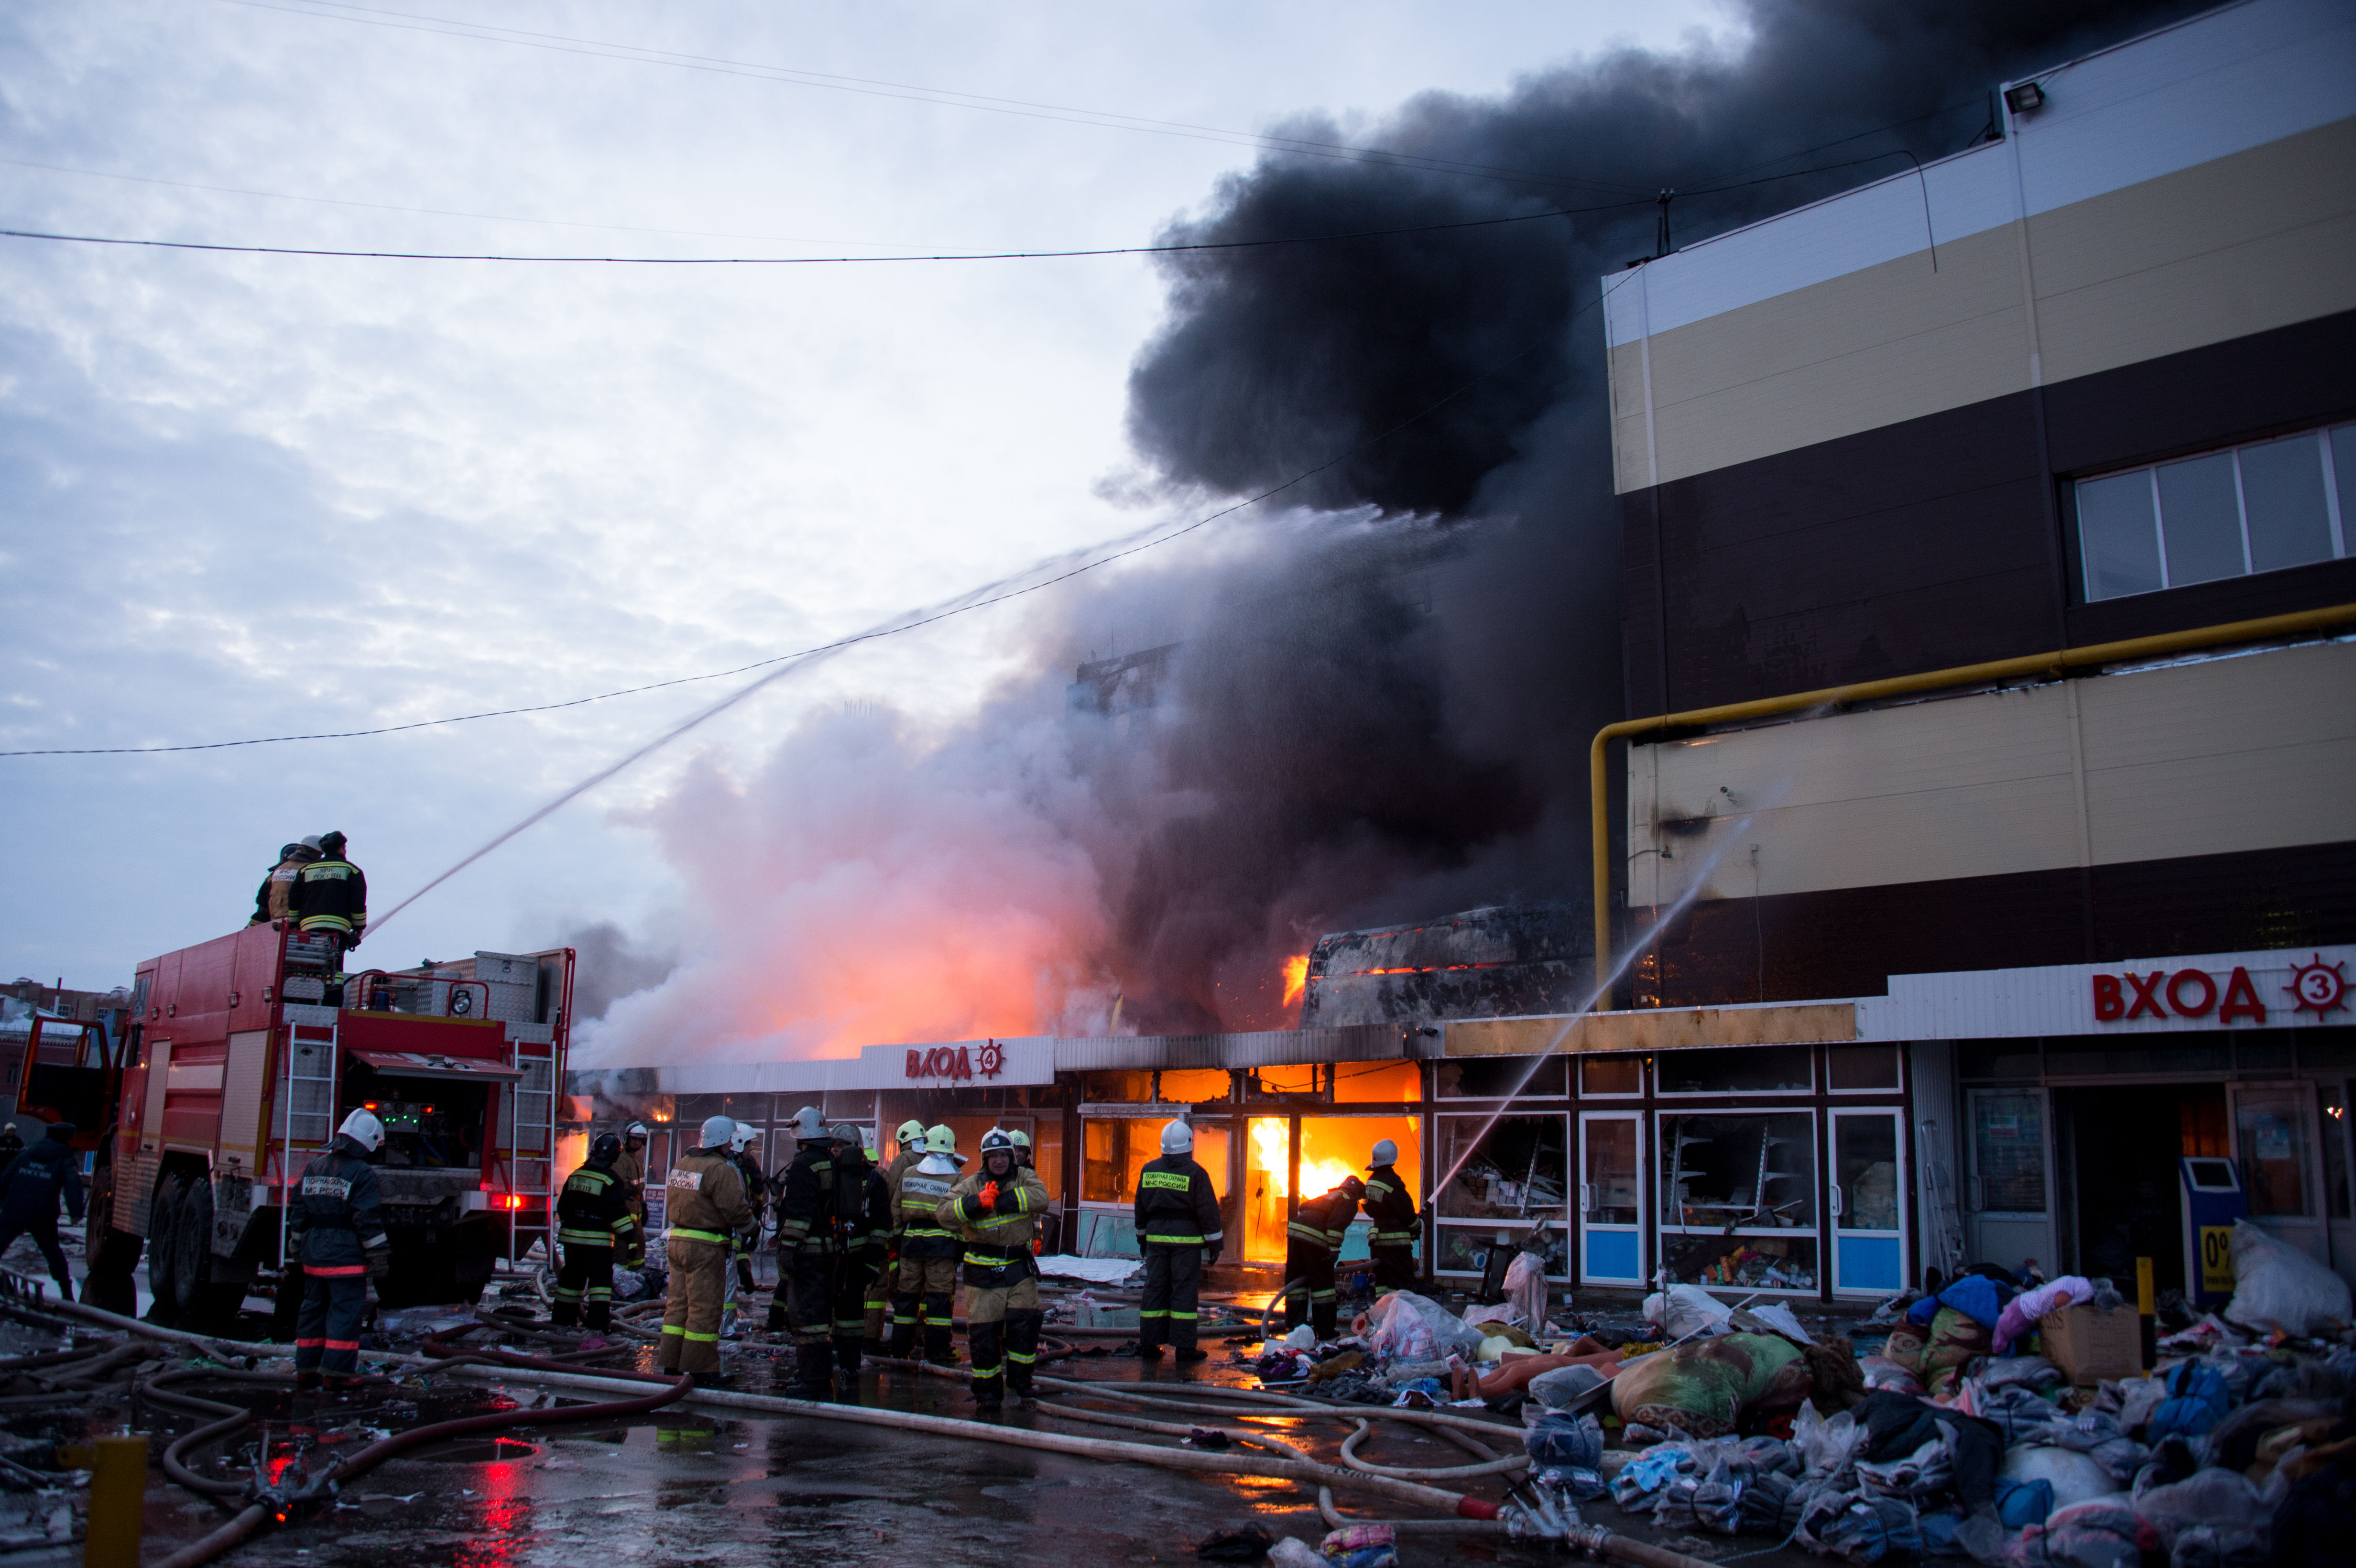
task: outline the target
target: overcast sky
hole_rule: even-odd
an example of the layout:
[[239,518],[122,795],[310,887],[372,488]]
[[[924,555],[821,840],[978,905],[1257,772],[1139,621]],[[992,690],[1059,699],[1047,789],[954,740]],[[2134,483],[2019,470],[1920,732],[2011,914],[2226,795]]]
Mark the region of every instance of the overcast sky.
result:
[[[1122,504],[1124,375],[1161,314],[1162,284],[1143,258],[733,270],[337,260],[113,249],[5,239],[0,252],[0,749],[160,745],[380,725],[540,702],[732,667],[838,635],[1183,508]],[[1523,73],[1625,41],[1665,47],[1724,19],[1708,5],[757,5],[488,4],[406,11],[292,0],[22,0],[0,11],[0,226],[83,234],[302,247],[625,255],[839,254],[1137,245],[1252,158],[1251,134],[1305,109],[1370,119],[1427,88],[1492,94]],[[6,876],[0,972],[103,989],[145,956],[233,930],[282,840],[340,827],[381,911],[537,805],[727,689],[703,685],[568,710],[365,739],[162,755],[0,758]],[[369,948],[377,964],[544,945],[594,919],[659,937],[680,886],[627,812],[677,775],[688,746],[605,784],[421,901]],[[810,704],[877,697],[942,718],[964,709],[1003,653],[1004,623],[984,615],[844,656],[735,709],[693,743],[750,758]],[[1066,108],[1244,132],[1240,139],[1075,123]],[[781,80],[762,67],[914,86],[846,91]],[[941,91],[1019,101],[996,112],[939,101]]]

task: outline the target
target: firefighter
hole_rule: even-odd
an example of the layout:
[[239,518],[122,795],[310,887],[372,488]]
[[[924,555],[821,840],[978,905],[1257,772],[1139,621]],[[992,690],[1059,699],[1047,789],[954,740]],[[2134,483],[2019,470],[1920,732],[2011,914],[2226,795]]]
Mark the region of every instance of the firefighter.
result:
[[12,1159],[26,1147],[23,1139],[18,1131],[17,1125],[10,1121],[0,1131],[0,1169],[5,1169],[5,1162]]
[[893,1217],[888,1186],[870,1159],[859,1129],[848,1122],[833,1127],[837,1242],[831,1299],[834,1375],[842,1398],[854,1399],[870,1300],[880,1293],[878,1279],[890,1240]]
[[[48,1127],[45,1137],[27,1150],[20,1146],[0,1175],[0,1255],[21,1235],[30,1233],[44,1256],[64,1300],[73,1301],[72,1275],[58,1237],[58,1213],[60,1198],[72,1221],[81,1222],[84,1208],[79,1156],[70,1143],[76,1130],[72,1124],[60,1122]],[[9,1123],[7,1132],[14,1138],[16,1126]]]
[[327,938],[331,944],[329,974],[340,973],[340,954],[361,944],[367,916],[366,880],[360,869],[344,858],[348,841],[338,830],[319,837],[320,858],[303,867],[293,887],[288,908],[305,936]]
[[1377,1298],[1416,1285],[1416,1268],[1412,1249],[1419,1235],[1419,1217],[1414,1200],[1394,1167],[1399,1153],[1395,1140],[1380,1139],[1371,1150],[1371,1163],[1365,1184],[1364,1211],[1373,1228],[1370,1242]]
[[736,1124],[731,1118],[714,1115],[701,1124],[701,1144],[671,1163],[666,1184],[669,1285],[658,1364],[665,1373],[688,1372],[699,1385],[719,1381],[719,1331],[733,1234],[748,1221],[751,1211],[739,1174],[725,1147]]
[[904,1359],[915,1352],[919,1313],[923,1320],[923,1356],[927,1362],[947,1367],[956,1364],[951,1342],[958,1240],[937,1220],[936,1211],[958,1182],[954,1134],[948,1125],[937,1125],[923,1135],[922,1158],[901,1175],[893,1200],[899,1253],[890,1355]]
[[778,1209],[776,1244],[781,1282],[770,1307],[767,1326],[771,1331],[790,1328],[797,1347],[796,1371],[785,1389],[789,1397],[824,1399],[830,1391],[832,1367],[831,1298],[834,1252],[835,1176],[831,1136],[816,1107],[803,1106],[791,1123],[798,1147],[787,1169]]
[[722,1334],[726,1339],[739,1338],[737,1299],[740,1294],[748,1295],[757,1287],[751,1258],[759,1243],[766,1187],[757,1157],[750,1147],[758,1136],[758,1129],[742,1121],[735,1121],[728,1141],[729,1157],[743,1183],[753,1219],[732,1237],[733,1266],[725,1280]]
[[1196,1344],[1201,1271],[1224,1250],[1223,1225],[1217,1199],[1208,1172],[1192,1157],[1194,1136],[1190,1123],[1183,1119],[1167,1122],[1161,1136],[1162,1156],[1143,1165],[1139,1176],[1133,1212],[1136,1234],[1144,1257],[1145,1272],[1138,1354],[1146,1360],[1159,1360],[1165,1338],[1182,1363],[1206,1359]]
[[1331,1191],[1301,1203],[1288,1228],[1285,1328],[1290,1330],[1307,1317],[1320,1341],[1333,1338],[1336,1319],[1335,1260],[1366,1188],[1354,1174]]
[[248,924],[252,925],[292,918],[291,895],[302,868],[321,859],[316,838],[283,845],[277,864],[269,871],[257,891],[254,912]]
[[358,1339],[369,1278],[382,1279],[390,1273],[391,1247],[380,1210],[378,1175],[367,1158],[384,1144],[384,1128],[376,1115],[362,1107],[348,1114],[327,1149],[306,1165],[288,1210],[287,1247],[303,1269],[304,1293],[296,1326],[294,1365],[298,1388],[357,1385]]
[[644,1263],[644,1234],[627,1205],[623,1185],[614,1172],[622,1149],[619,1138],[608,1132],[594,1140],[586,1162],[567,1179],[556,1203],[563,1263],[555,1291],[552,1322],[565,1328],[583,1322],[585,1296],[585,1327],[597,1335],[610,1328],[613,1269],[618,1251],[623,1267],[639,1268]]
[[[619,1134],[622,1150],[611,1168],[643,1242],[649,1234],[645,1191],[646,1171],[645,1155],[649,1135],[644,1122],[633,1118]],[[664,1294],[664,1278],[659,1272],[646,1270],[646,1282],[649,1297]]]
[[980,1413],[996,1413],[1002,1403],[1001,1385],[1019,1401],[1030,1397],[1043,1315],[1038,1303],[1037,1271],[1029,1248],[1038,1215],[1045,1210],[1049,1198],[1036,1173],[1021,1169],[1012,1140],[995,1127],[981,1139],[980,1168],[959,1180],[936,1210],[936,1221],[962,1240],[973,1397]]
[[887,1204],[891,1218],[891,1235],[868,1294],[862,1322],[862,1354],[870,1358],[891,1353],[885,1340],[885,1328],[901,1306],[897,1284],[902,1224],[899,1205],[900,1184],[906,1171],[925,1156],[922,1145],[925,1130],[922,1122],[911,1118],[895,1130],[895,1155],[880,1174],[884,1182]]

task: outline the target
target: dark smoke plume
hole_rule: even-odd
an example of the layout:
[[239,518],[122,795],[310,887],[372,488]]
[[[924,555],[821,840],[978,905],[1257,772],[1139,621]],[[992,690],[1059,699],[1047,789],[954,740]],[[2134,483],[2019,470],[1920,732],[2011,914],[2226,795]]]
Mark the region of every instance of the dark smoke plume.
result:
[[1526,78],[1501,100],[1432,93],[1410,101],[1369,139],[1311,114],[1279,128],[1289,138],[1366,144],[1420,161],[1338,163],[1276,151],[1221,183],[1208,211],[1169,227],[1173,242],[1399,229],[1590,208],[1577,216],[1334,243],[1190,253],[1169,260],[1170,318],[1133,367],[1129,421],[1133,444],[1173,490],[1248,493],[1362,448],[1304,488],[1312,505],[1382,513],[1394,526],[1286,554],[1295,596],[1280,610],[1256,579],[1234,583],[1176,664],[1175,723],[1159,741],[1169,772],[1206,805],[1150,831],[1121,894],[1115,955],[1141,1027],[1179,1029],[1273,1023],[1273,995],[1236,976],[1264,976],[1317,930],[1432,915],[1482,902],[1583,899],[1587,857],[1585,740],[1622,709],[1614,581],[1619,555],[1605,419],[1600,277],[1654,252],[1665,189],[1673,243],[1686,243],[1905,168],[1899,148],[1928,160],[1971,144],[1989,122],[1994,84],[2201,8],[2182,4],[1755,0],[1740,8],[1750,38],[1721,54],[1623,51]]

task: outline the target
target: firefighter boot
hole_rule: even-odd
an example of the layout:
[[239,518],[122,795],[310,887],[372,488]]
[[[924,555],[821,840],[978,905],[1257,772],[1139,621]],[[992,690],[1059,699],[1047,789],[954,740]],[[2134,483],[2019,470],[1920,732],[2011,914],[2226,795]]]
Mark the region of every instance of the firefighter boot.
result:
[[915,1354],[921,1311],[920,1301],[916,1297],[905,1297],[894,1303],[890,1339],[884,1354],[905,1360]]
[[994,1415],[1001,1409],[1004,1381],[1001,1357],[1005,1325],[1001,1322],[970,1323],[967,1340],[972,1363],[970,1388],[979,1414]]
[[946,1367],[954,1366],[958,1363],[952,1342],[953,1325],[952,1297],[947,1295],[928,1295],[923,1298],[925,1360],[930,1364]]
[[833,1341],[834,1376],[845,1400],[855,1403],[863,1349],[861,1338],[855,1334],[837,1335]]
[[1033,1380],[1044,1318],[1042,1310],[1011,1310],[1005,1322],[1007,1396],[1020,1403],[1033,1399]]
[[832,1348],[827,1339],[801,1341],[797,1347],[797,1360],[794,1374],[782,1392],[786,1397],[826,1402],[830,1394]]

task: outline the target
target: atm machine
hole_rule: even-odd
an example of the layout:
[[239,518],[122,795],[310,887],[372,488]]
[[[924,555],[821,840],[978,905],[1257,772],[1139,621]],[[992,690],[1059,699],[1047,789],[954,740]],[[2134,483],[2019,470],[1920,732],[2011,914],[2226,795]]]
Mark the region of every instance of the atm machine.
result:
[[2234,1223],[2246,1215],[2247,1208],[2237,1165],[2231,1159],[2211,1157],[2179,1157],[2179,1175],[2187,1302],[2195,1312],[2223,1306],[2235,1290],[2231,1243]]

